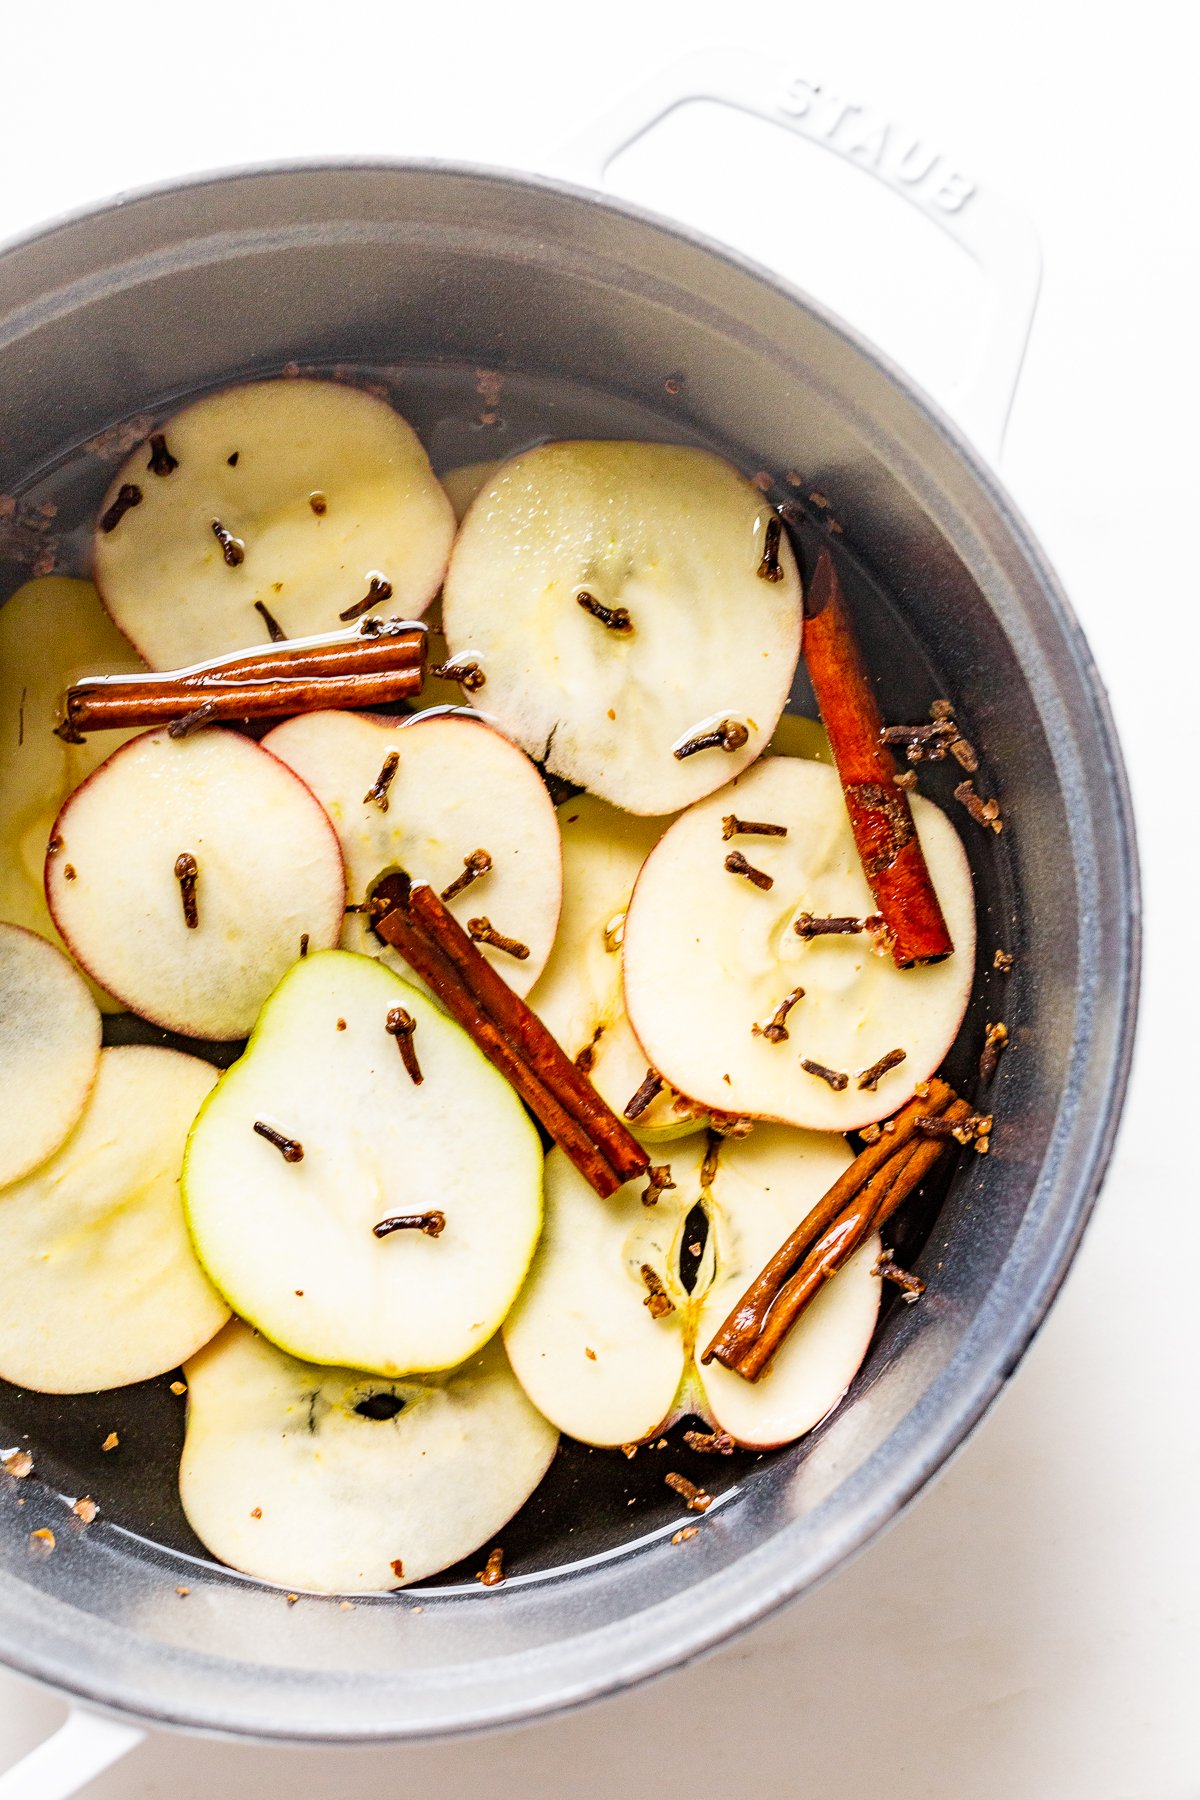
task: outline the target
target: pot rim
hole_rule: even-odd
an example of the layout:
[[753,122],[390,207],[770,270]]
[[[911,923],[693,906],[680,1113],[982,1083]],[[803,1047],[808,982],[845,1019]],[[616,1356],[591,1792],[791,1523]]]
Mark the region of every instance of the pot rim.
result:
[[[66,1674],[52,1651],[25,1642],[0,1649],[9,1666],[101,1711],[153,1725],[244,1742],[348,1745],[446,1741],[558,1716],[684,1667],[744,1634],[795,1598],[825,1584],[897,1517],[964,1443],[1004,1388],[1042,1325],[1069,1270],[1111,1161],[1125,1099],[1134,1046],[1141,962],[1141,888],[1131,794],[1108,696],[1070,602],[1032,530],[988,462],[940,405],[886,354],[805,290],[721,241],[647,207],[554,176],[442,158],[332,156],[262,161],[173,176],[73,208],[0,242],[0,272],[9,256],[129,206],[244,180],[312,174],[442,175],[525,189],[599,208],[699,249],[817,318],[895,388],[989,501],[1035,588],[1077,682],[1086,724],[1102,752],[1115,834],[1107,849],[1115,896],[1107,922],[1119,933],[1105,978],[1122,989],[1111,1051],[1103,1051],[1092,1034],[1073,1038],[1069,1071],[1078,1078],[1084,1050],[1101,1057],[1100,1092],[1092,1097],[1095,1131],[1069,1179],[1074,1192],[1049,1221],[1023,1222],[957,1354],[906,1419],[909,1442],[883,1485],[866,1478],[892,1439],[884,1439],[838,1496],[837,1551],[814,1573],[794,1567],[787,1551],[794,1524],[714,1577],[699,1581],[632,1619],[587,1632],[568,1646],[525,1654],[525,1668],[552,1655],[553,1667],[535,1699],[512,1691],[483,1703],[474,1691],[453,1720],[336,1729],[292,1714],[285,1723],[270,1718],[271,1699],[221,1719],[211,1707],[152,1702],[135,1692],[145,1677],[137,1666],[114,1680],[86,1661]],[[1019,1285],[1020,1306],[1005,1305],[1005,1291]],[[152,1661],[158,1648],[143,1643],[142,1656]],[[1059,1107],[1073,1093],[1069,1079]]]

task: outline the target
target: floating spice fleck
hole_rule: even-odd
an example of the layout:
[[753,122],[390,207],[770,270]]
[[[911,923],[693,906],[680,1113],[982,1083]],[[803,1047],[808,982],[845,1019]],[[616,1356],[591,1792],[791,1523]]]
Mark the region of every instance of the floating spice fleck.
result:
[[103,1453],[110,1453],[119,1447],[120,1440],[117,1432],[113,1429],[105,1438],[100,1447]]
[[677,397],[682,390],[684,383],[684,376],[680,374],[674,374],[667,377],[663,382],[664,391],[671,397]]
[[177,1596],[184,1599],[190,1595],[190,1588],[182,1585],[177,1585],[174,1590]]
[[167,736],[174,740],[184,739],[207,726],[216,717],[217,707],[212,699],[203,702],[194,709],[169,723],[167,727]]
[[404,1567],[402,1558],[391,1559],[390,1566],[391,1570],[398,1581],[404,1579]]
[[838,935],[855,935],[866,929],[868,921],[852,916],[829,916],[819,917],[807,912],[801,912],[794,923],[793,928],[797,936],[806,940],[821,936]]
[[689,1510],[696,1512],[704,1512],[712,1503],[712,1496],[680,1473],[670,1472],[664,1478],[667,1485],[680,1495],[685,1501]]
[[941,760],[949,743],[957,734],[957,726],[949,719],[940,719],[928,724],[903,724],[883,727],[880,732],[880,742],[888,746],[919,747],[922,756],[911,760]]
[[651,1067],[642,1082],[623,1110],[624,1119],[631,1121],[639,1117],[648,1107],[661,1091],[663,1086],[663,1078]]
[[908,792],[915,790],[918,784],[918,778],[915,770],[909,769],[895,773],[892,778],[893,783],[896,787]]
[[784,572],[778,558],[782,529],[780,518],[772,514],[766,525],[763,554],[756,571],[758,577],[773,583],[782,579]]
[[245,545],[243,541],[228,530],[219,519],[212,519],[211,529],[221,546],[223,558],[227,566],[234,568],[243,563],[245,555]]
[[841,1092],[847,1087],[849,1078],[847,1074],[832,1069],[812,1059],[804,1058],[801,1062],[801,1069],[823,1080],[836,1092]]
[[787,837],[788,828],[782,825],[766,822],[740,820],[735,814],[723,816],[722,823],[722,840],[727,841],[737,834],[779,837]]
[[1010,972],[1014,964],[1014,958],[1013,954],[998,948],[993,955],[993,967],[996,971],[1006,974]]
[[596,1054],[596,1049],[604,1029],[603,1025],[598,1025],[595,1030],[591,1039],[579,1051],[573,1059],[575,1067],[583,1074],[590,1074],[595,1062]]
[[363,797],[363,805],[375,802],[384,813],[389,809],[388,790],[396,774],[400,760],[398,751],[391,751],[387,755],[381,768],[374,782]]
[[674,1305],[657,1273],[649,1263],[642,1263],[640,1270],[642,1281],[648,1291],[643,1303],[648,1309],[652,1318],[659,1319],[674,1311]]
[[199,922],[196,888],[198,874],[198,865],[195,857],[189,852],[183,852],[177,857],[174,867],[174,875],[179,884],[185,926],[190,930],[197,929]]
[[134,484],[127,483],[121,485],[115,498],[100,520],[100,528],[106,534],[111,533],[121,521],[127,512],[141,503],[143,496],[142,490]]
[[373,1236],[383,1239],[398,1231],[417,1231],[432,1239],[439,1237],[445,1229],[446,1219],[444,1212],[434,1209],[419,1213],[392,1215],[381,1220],[372,1227]]
[[261,1119],[253,1123],[253,1130],[279,1150],[285,1162],[292,1164],[299,1163],[305,1154],[301,1143],[281,1133]]
[[482,1571],[477,1572],[476,1578],[484,1587],[494,1587],[500,1585],[504,1580],[503,1561],[503,1553],[502,1548],[496,1547],[489,1554],[485,1567]]
[[926,1283],[920,1278],[902,1268],[892,1260],[891,1256],[884,1251],[877,1260],[871,1272],[875,1276],[892,1281],[902,1289],[904,1301],[909,1304],[915,1303],[926,1290]]
[[464,864],[463,871],[441,892],[440,897],[443,903],[448,903],[468,888],[471,884],[491,870],[493,863],[490,854],[486,849],[481,848],[473,851],[463,859]]
[[7,1474],[19,1480],[24,1479],[32,1474],[34,1466],[32,1455],[27,1449],[17,1448],[6,1453],[0,1460],[0,1467]]
[[414,1085],[422,1085],[423,1078],[413,1040],[417,1022],[405,1008],[397,1006],[388,1010],[385,1026],[387,1033],[396,1039],[405,1069]]
[[977,772],[979,765],[978,755],[974,748],[966,738],[961,735],[951,741],[949,745],[950,752],[964,770],[971,774]]
[[185,1382],[177,1380],[170,1383],[170,1392],[177,1397],[182,1397],[187,1391],[187,1387]]
[[148,470],[157,476],[164,477],[168,476],[179,466],[178,461],[170,452],[167,446],[164,434],[155,432],[149,439],[150,456],[147,465]]
[[650,1165],[647,1170],[647,1185],[641,1196],[643,1206],[650,1207],[656,1205],[664,1192],[674,1190],[677,1184],[673,1181],[670,1163],[662,1165]]
[[457,683],[468,693],[478,692],[485,684],[486,676],[481,666],[475,661],[460,661],[453,659],[431,666],[428,671],[429,676]]
[[686,1526],[676,1531],[670,1539],[671,1545],[676,1546],[688,1541],[699,1534],[699,1526]]
[[526,960],[530,954],[528,946],[497,931],[485,915],[468,920],[467,927],[469,935],[473,941],[487,944],[519,960]]
[[32,1553],[36,1556],[45,1557],[50,1555],[56,1547],[56,1540],[54,1532],[48,1528],[43,1527],[33,1530],[29,1535],[29,1546]]
[[732,1455],[736,1447],[736,1440],[728,1433],[719,1429],[708,1432],[701,1432],[690,1428],[683,1433],[683,1440],[692,1450],[702,1453],[714,1453],[724,1455]]
[[345,623],[358,618],[372,607],[391,598],[393,591],[391,583],[379,574],[372,574],[369,578],[368,590],[365,596],[339,613],[338,618]]
[[976,791],[972,781],[968,780],[959,784],[954,790],[954,796],[966,809],[971,818],[983,828],[989,828],[998,834],[1003,828],[999,806],[995,799],[983,800]]
[[85,1526],[91,1524],[98,1515],[99,1509],[97,1502],[89,1496],[84,1496],[75,1500],[72,1504],[72,1511]]
[[1003,1022],[989,1023],[985,1026],[985,1040],[979,1063],[979,1076],[981,1083],[986,1084],[991,1081],[995,1074],[998,1066],[1000,1055],[1009,1042],[1009,1035],[1007,1027]]
[[874,1091],[880,1079],[886,1074],[906,1060],[906,1053],[901,1047],[885,1053],[872,1065],[860,1073],[857,1083],[858,1090]]
[[270,640],[274,642],[287,642],[287,635],[263,601],[257,599],[254,603],[254,608],[261,616],[267,628]]
[[774,878],[764,871],[750,864],[740,851],[734,851],[725,856],[724,866],[727,871],[744,877],[761,890],[766,891],[774,886]]
[[598,600],[588,590],[580,590],[576,597],[578,605],[590,614],[609,630],[620,635],[627,635],[633,632],[633,624],[628,610],[624,607],[610,608]]
[[752,1025],[752,1035],[760,1036],[772,1043],[779,1043],[787,1040],[789,1035],[785,1022],[790,1010],[804,997],[805,991],[802,987],[796,987],[789,992],[780,1003],[770,1021],[764,1026]]
[[682,760],[707,749],[718,748],[728,753],[734,753],[745,746],[749,738],[748,728],[740,721],[725,719],[712,729],[688,739],[673,750],[675,760]]

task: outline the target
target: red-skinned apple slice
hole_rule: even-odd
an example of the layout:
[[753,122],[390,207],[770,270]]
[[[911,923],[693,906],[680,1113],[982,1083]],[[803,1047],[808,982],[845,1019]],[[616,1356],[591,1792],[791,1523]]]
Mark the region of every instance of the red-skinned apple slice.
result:
[[212,729],[174,740],[166,730],[147,732],[119,749],[71,796],[56,821],[46,866],[46,894],[55,923],[81,966],[132,1010],[163,1026],[197,1038],[235,1039],[248,1033],[264,1000],[300,953],[303,938],[313,952],[336,944],[343,920],[344,884],[341,856],[333,827],[313,795],[290,768],[237,732]]
[[[533,449],[503,465],[477,495],[459,530],[444,588],[443,615],[450,651],[480,661],[487,678],[478,703],[550,771],[633,813],[672,813],[723,784],[762,752],[782,711],[795,670],[802,627],[800,583],[791,551],[763,494],[720,457],[693,448],[623,442],[556,442]],[[674,753],[714,732],[727,745]]]
[[94,576],[110,614],[154,669],[179,668],[268,639],[264,609],[290,639],[331,631],[349,611],[416,617],[441,583],[454,533],[454,512],[414,431],[386,401],[337,381],[277,379],[234,386],[204,397],[171,417],[118,471],[102,504],[94,551]]
[[101,1020],[85,981],[63,953],[28,929],[0,923],[0,1090],[8,1097],[0,1111],[0,1189],[30,1173],[58,1148],[81,1116],[95,1080],[100,1056]]
[[91,1392],[149,1379],[175,1367],[216,1333],[229,1317],[228,1309],[203,1275],[189,1242],[179,1195],[179,1172],[189,1126],[217,1077],[210,1064],[165,1048],[135,1046],[104,1049],[90,1100],[76,1128],[48,1162],[0,1194],[0,1375],[17,1385],[48,1393]]
[[[397,722],[332,710],[294,718],[267,734],[263,746],[290,766],[317,796],[337,831],[345,863],[349,904],[361,904],[383,871],[399,868],[443,891],[466,876],[468,859],[484,851],[491,864],[447,903],[463,925],[480,916],[528,951],[524,958],[481,942],[482,951],[517,994],[525,995],[539,976],[554,940],[562,896],[562,851],[552,800],[536,768],[512,742],[476,716],[424,714]],[[372,935],[364,915],[350,913],[343,928],[342,947],[378,955],[407,976],[407,968]]]
[[[626,815],[590,795],[579,795],[558,807],[563,853],[563,909],[551,956],[528,1001],[569,1056],[581,1065],[603,1098],[620,1116],[648,1075],[647,1061],[626,1016],[621,975],[621,944],[625,913],[640,867],[670,821]],[[704,1125],[705,1116],[675,1111],[676,1093],[663,1087],[630,1123],[636,1133],[651,1141],[683,1135]]]
[[[913,796],[913,818],[956,948],[953,957],[933,966],[898,971],[874,932],[803,937],[794,930],[801,915],[865,919],[874,907],[852,838],[836,771],[810,760],[773,756],[685,814],[666,833],[643,867],[628,911],[623,951],[626,1006],[647,1058],[672,1084],[707,1106],[819,1130],[848,1131],[887,1116],[941,1064],[962,1021],[974,972],[974,902],[966,856],[951,822],[929,800]],[[728,817],[786,827],[785,837],[738,833],[726,839],[724,821]],[[785,1014],[786,1037],[765,1034],[781,1006],[798,988],[804,991]],[[741,856],[768,887],[726,867],[730,855]],[[873,1080],[873,1066],[899,1049],[905,1059]]]
[[[652,1208],[643,1204],[644,1181],[629,1183],[608,1200],[600,1201],[557,1150],[546,1161],[546,1225],[528,1282],[504,1327],[505,1344],[515,1372],[534,1404],[561,1429],[596,1446],[646,1441],[690,1411],[754,1448],[787,1442],[810,1429],[839,1401],[868,1347],[878,1308],[880,1281],[871,1273],[880,1248],[875,1236],[838,1272],[762,1378],[734,1393],[695,1360],[741,1290],[852,1159],[840,1138],[762,1125],[744,1139],[721,1142],[708,1185],[702,1184],[707,1143],[697,1137],[671,1147],[670,1168],[674,1183]],[[679,1276],[687,1216],[699,1202],[708,1216],[708,1236],[690,1294]],[[655,1284],[671,1310],[649,1306]]]
[[489,1542],[533,1492],[554,1458],[558,1433],[525,1399],[497,1341],[446,1375],[384,1379],[354,1369],[300,1363],[236,1320],[184,1368],[188,1384],[188,1424],[180,1471],[180,1496],[190,1525],[213,1554],[244,1573],[297,1590],[352,1593],[392,1590],[434,1574]]

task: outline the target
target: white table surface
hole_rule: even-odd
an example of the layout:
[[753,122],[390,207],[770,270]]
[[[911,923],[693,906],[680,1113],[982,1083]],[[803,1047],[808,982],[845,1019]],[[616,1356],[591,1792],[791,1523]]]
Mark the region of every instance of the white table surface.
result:
[[[1198,244],[1186,10],[1165,0],[1119,9],[1052,0],[970,8],[952,0],[736,8],[710,2],[416,6],[409,0],[81,4],[7,7],[0,33],[0,237],[90,199],[179,171],[298,153],[433,154],[551,170],[554,147],[632,82],[690,47],[731,42],[754,46],[768,75],[791,65],[918,128],[1028,210],[1044,241],[1046,281],[1002,470],[1065,580],[1112,689],[1138,806],[1150,926],[1138,1064],[1122,1137],[1098,1215],[1053,1315],[1006,1394],[953,1465],[893,1529],[838,1579],[722,1654],[646,1690],[552,1724],[452,1747],[303,1754],[157,1736],[86,1790],[92,1800],[265,1800],[291,1786],[307,1800],[390,1795],[401,1783],[431,1800],[671,1792],[702,1800],[743,1791],[897,1800],[1193,1800],[1200,1787],[1195,1679],[1200,1642],[1194,1225],[1197,1184],[1181,1152],[1196,1055],[1195,744],[1185,691],[1197,653],[1195,559],[1176,525],[1195,521]],[[955,281],[914,219],[900,220],[817,152],[765,139],[757,125],[680,118],[618,171],[628,192],[735,240],[808,283],[943,392],[942,354],[960,341]],[[0,1768],[62,1717],[60,1701],[0,1674]],[[789,262],[787,213],[833,192],[826,263],[804,269]]]

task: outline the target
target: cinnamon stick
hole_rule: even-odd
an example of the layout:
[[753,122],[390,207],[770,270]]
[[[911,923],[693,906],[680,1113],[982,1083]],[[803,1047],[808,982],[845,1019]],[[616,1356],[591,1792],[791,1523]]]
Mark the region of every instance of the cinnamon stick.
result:
[[79,736],[90,730],[149,727],[170,723],[204,707],[206,723],[384,704],[418,694],[424,679],[427,631],[422,625],[404,623],[378,634],[346,633],[286,642],[168,673],[87,678],[67,689],[63,730]]
[[786,1280],[857,1194],[917,1135],[919,1117],[941,1115],[956,1096],[947,1083],[933,1077],[926,1093],[914,1097],[889,1120],[890,1127],[863,1150],[803,1219],[734,1306],[700,1358],[705,1364],[715,1359],[732,1368],[758,1336],[770,1309]]
[[939,961],[952,954],[954,948],[918,840],[906,792],[895,784],[896,760],[880,738],[885,726],[871,681],[856,640],[834,561],[827,547],[820,551],[805,594],[803,652],[844,792],[854,838],[870,888],[887,929],[893,959],[899,968]]
[[650,1156],[557,1043],[542,1022],[494,970],[429,884],[393,874],[380,883],[374,894],[375,932],[400,952],[510,1083],[595,1189],[604,1196],[647,1170]]

